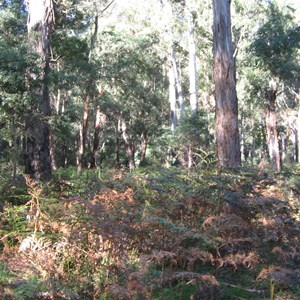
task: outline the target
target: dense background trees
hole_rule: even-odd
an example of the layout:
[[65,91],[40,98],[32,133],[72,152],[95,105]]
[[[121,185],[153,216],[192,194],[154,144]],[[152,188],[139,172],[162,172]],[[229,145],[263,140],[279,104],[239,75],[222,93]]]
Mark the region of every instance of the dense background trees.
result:
[[[236,0],[231,3],[231,16],[227,13],[227,40],[224,44],[223,21],[218,25],[217,9],[220,2],[191,0],[187,1],[104,1],[96,4],[89,1],[74,2],[61,0],[56,2],[48,1],[43,8],[27,2],[26,6],[18,1],[2,1],[0,29],[1,65],[0,73],[1,117],[1,157],[3,161],[11,164],[13,176],[23,170],[36,177],[49,177],[52,169],[76,165],[78,169],[106,166],[127,166],[133,170],[137,165],[156,164],[179,164],[189,168],[202,166],[210,156],[210,163],[217,161],[222,168],[256,164],[262,161],[269,161],[273,169],[279,171],[285,163],[299,162],[299,24],[296,18],[299,7],[296,1],[284,2],[248,1]],[[213,14],[214,18],[214,59],[213,54]],[[237,98],[240,113],[238,117]],[[228,126],[234,120],[235,126]]]

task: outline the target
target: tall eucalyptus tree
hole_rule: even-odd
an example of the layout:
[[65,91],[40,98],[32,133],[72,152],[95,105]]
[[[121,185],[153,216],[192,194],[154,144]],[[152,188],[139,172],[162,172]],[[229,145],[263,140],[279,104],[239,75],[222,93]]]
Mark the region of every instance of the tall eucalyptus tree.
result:
[[194,35],[195,29],[195,21],[192,9],[191,10],[190,0],[185,0],[185,5],[186,15],[188,27],[188,41],[189,63],[189,92],[190,106],[192,114],[196,113],[198,110],[198,97],[197,92],[198,94],[197,85],[197,80],[196,57],[196,48]]
[[49,142],[50,130],[48,121],[51,114],[48,80],[50,69],[50,49],[51,35],[53,28],[54,15],[53,0],[36,1],[38,0],[27,0],[28,17],[27,22],[28,36],[32,52],[37,53],[37,63],[40,69],[40,74],[36,79],[36,76],[28,70],[28,77],[32,77],[27,82],[35,81],[34,85],[28,85],[28,90],[32,93],[34,102],[28,112],[27,121],[27,130],[26,161],[26,171],[31,175],[37,178],[49,178],[51,175],[51,162]]
[[213,42],[214,64],[215,97],[216,105],[216,125],[215,129],[218,164],[220,168],[235,168],[241,165],[240,143],[238,127],[238,104],[236,88],[236,73],[233,55],[231,27],[230,1],[218,0],[213,0],[213,15],[214,19],[213,24]]

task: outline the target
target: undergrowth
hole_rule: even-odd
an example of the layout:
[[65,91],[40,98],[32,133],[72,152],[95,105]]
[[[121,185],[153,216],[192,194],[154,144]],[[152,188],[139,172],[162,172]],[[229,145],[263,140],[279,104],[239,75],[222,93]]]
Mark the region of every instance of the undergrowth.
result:
[[73,169],[61,169],[56,172],[51,182],[43,183],[20,177],[19,182],[1,178],[0,185],[3,208],[0,224],[1,241],[0,288],[0,299],[183,299],[300,299],[300,245],[299,174],[297,170],[269,175],[250,168],[218,174],[215,170],[208,169],[189,173],[179,168],[165,169],[139,169],[131,173],[118,170],[85,171],[79,174]]

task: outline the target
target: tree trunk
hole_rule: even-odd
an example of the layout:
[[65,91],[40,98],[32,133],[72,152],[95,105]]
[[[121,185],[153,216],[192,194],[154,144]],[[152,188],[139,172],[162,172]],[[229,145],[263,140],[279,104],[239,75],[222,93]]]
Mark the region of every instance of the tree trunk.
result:
[[277,129],[277,118],[275,109],[275,105],[277,93],[277,87],[275,81],[270,81],[268,90],[266,95],[269,102],[266,111],[266,123],[267,137],[267,141],[269,156],[271,164],[273,170],[278,171],[282,170],[281,169],[279,143]]
[[97,167],[97,163],[99,151],[100,141],[100,135],[102,127],[105,125],[106,121],[106,117],[105,115],[101,113],[100,107],[98,104],[96,111],[96,115],[94,129],[94,138],[93,147],[92,156],[90,164],[90,168],[95,168]]
[[190,10],[189,0],[186,0],[186,9],[188,24],[188,38],[189,60],[189,78],[190,84],[189,88],[190,104],[192,114],[197,112],[198,110],[197,84],[197,78],[196,80],[197,75],[196,70],[196,49],[194,37],[194,31],[195,27],[192,13]]
[[82,125],[80,131],[80,140],[79,151],[78,164],[77,168],[79,172],[82,168],[88,167],[87,166],[86,160],[85,158],[87,141],[88,129],[89,106],[90,99],[90,95],[88,93],[85,97],[84,102],[83,112],[82,121]]
[[122,136],[126,146],[126,156],[128,161],[129,169],[132,170],[136,168],[135,161],[135,148],[134,144],[129,135],[127,131],[127,127],[125,121],[121,114],[121,120]]
[[[56,150],[56,146],[54,138],[53,132],[52,130],[50,131],[49,140],[50,151],[51,161],[51,165],[52,171],[56,170],[57,169]],[[59,87],[56,92],[52,94],[52,102],[55,109],[55,114],[57,115],[59,115],[64,112],[62,111],[61,110],[61,101],[62,99],[61,94],[61,90]],[[59,72],[60,72],[60,65],[59,61],[57,61],[56,66],[56,71]]]
[[244,124],[243,112],[241,113],[240,124],[240,141],[241,157],[241,161],[245,162],[246,160],[245,149],[246,151],[245,146],[245,139],[244,132],[243,128]]
[[146,154],[148,145],[148,141],[147,134],[148,133],[144,132],[142,137],[141,148],[140,162],[139,165],[141,167],[146,165]]
[[236,91],[235,68],[233,54],[231,28],[230,1],[220,0],[213,0],[213,13],[214,17],[213,34],[214,69],[215,94],[216,108],[216,127],[215,131],[216,135],[216,143],[218,163],[219,168],[235,168],[241,165],[241,159],[240,144],[238,126],[238,104]]
[[56,146],[54,140],[54,138],[52,130],[51,129],[49,136],[49,144],[50,150],[51,164],[51,168],[53,171],[57,169],[56,156]]
[[182,89],[182,85],[179,72],[178,71],[176,57],[172,46],[170,46],[169,52],[170,56],[171,64],[172,62],[173,71],[175,79],[176,88],[178,97],[179,107],[179,117],[182,119],[184,116],[184,102]]
[[176,84],[174,70],[172,58],[172,53],[173,51],[171,46],[169,49],[169,100],[171,112],[171,131],[174,132],[174,131],[177,126],[177,120],[176,101]]
[[13,115],[12,125],[13,127],[13,147],[12,151],[13,151],[12,155],[13,171],[12,178],[15,182],[16,179],[17,171],[17,156],[18,152],[17,145],[17,129],[15,119],[15,115]]
[[116,144],[115,148],[116,158],[116,164],[117,168],[119,168],[121,167],[120,156],[121,144],[122,126],[122,120],[121,115],[118,115],[118,119],[117,123],[115,127],[116,137]]
[[[80,130],[80,138],[79,153],[77,169],[80,172],[81,169],[87,167],[87,162],[86,153],[88,132],[89,112],[90,98],[95,95],[90,92],[95,89],[94,88],[95,84],[94,78],[90,77],[87,85],[85,98],[84,99],[83,109],[82,126]],[[93,59],[93,52],[97,38],[98,28],[98,15],[96,15],[94,21],[94,29],[92,37],[91,37],[89,50],[88,59],[87,63],[90,65]]]
[[101,114],[100,107],[98,104],[96,111],[96,115],[94,129],[94,136],[93,147],[92,156],[90,164],[90,168],[96,168],[97,166],[97,160],[98,152],[100,141],[101,120]]
[[280,135],[280,139],[281,143],[280,142],[281,148],[280,146],[281,150],[281,164],[282,164],[287,161],[288,154],[287,151],[287,146],[288,138],[287,134],[283,133]]
[[[31,91],[37,101],[37,112],[35,116],[34,108],[28,113],[28,117],[26,123],[28,139],[27,150],[25,162],[25,171],[35,178],[49,178],[51,175],[51,161],[49,145],[50,128],[49,125],[48,120],[51,114],[49,91],[47,80],[50,72],[49,58],[50,38],[53,21],[53,5],[52,0],[36,1],[32,0],[28,0],[26,4],[28,11],[28,23],[27,21],[28,34],[32,50],[39,55],[39,59],[37,61],[37,65],[40,66],[43,71],[39,79],[42,83],[40,88],[35,88]],[[34,78],[34,74],[27,74]]]

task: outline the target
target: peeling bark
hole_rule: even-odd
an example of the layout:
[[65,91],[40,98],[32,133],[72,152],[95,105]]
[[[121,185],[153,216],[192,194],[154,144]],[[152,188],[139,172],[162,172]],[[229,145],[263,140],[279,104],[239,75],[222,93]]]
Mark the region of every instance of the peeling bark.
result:
[[238,127],[238,105],[236,89],[235,72],[235,65],[233,55],[231,27],[230,5],[229,1],[219,0],[213,0],[213,13],[214,17],[213,36],[214,43],[213,47],[214,55],[214,74],[215,90],[216,112],[216,127],[215,131],[216,137],[216,143],[218,162],[219,168],[235,168],[241,165],[241,160],[240,143]]

